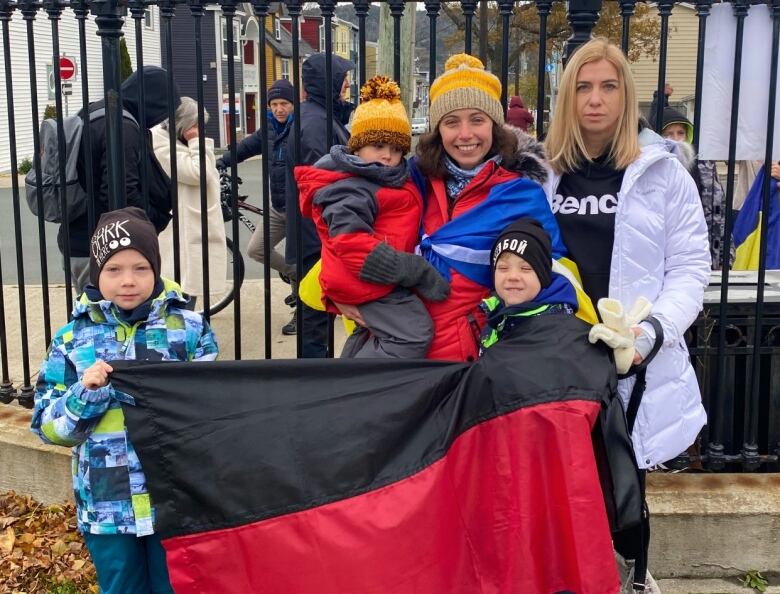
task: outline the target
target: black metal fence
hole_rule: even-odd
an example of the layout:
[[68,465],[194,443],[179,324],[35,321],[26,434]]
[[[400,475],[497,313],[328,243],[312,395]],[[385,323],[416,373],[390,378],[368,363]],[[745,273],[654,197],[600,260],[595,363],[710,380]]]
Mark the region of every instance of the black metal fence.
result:
[[[206,212],[206,158],[202,141],[206,133],[204,105],[215,43],[224,42],[226,103],[224,125],[231,155],[231,181],[228,192],[234,213],[239,205],[236,162],[238,115],[234,100],[237,80],[243,75],[236,71],[236,24],[246,14],[258,21],[257,55],[258,90],[260,107],[267,105],[268,36],[279,38],[267,20],[283,13],[291,40],[288,78],[299,82],[302,44],[301,24],[308,10],[317,6],[326,55],[334,51],[333,26],[339,2],[324,0],[316,3],[288,0],[279,4],[256,0],[240,4],[234,0],[0,0],[7,120],[2,124],[2,148],[10,153],[18,320],[7,310],[3,291],[0,291],[0,402],[31,406],[33,373],[30,364],[28,329],[31,325],[43,325],[43,336],[48,344],[52,334],[51,308],[73,309],[66,218],[64,238],[65,303],[51,303],[49,267],[61,264],[47,261],[47,242],[52,242],[41,217],[37,223],[42,310],[31,315],[27,300],[25,269],[31,255],[23,253],[20,188],[16,175],[19,165],[16,132],[21,121],[32,121],[33,149],[40,154],[41,141],[37,133],[41,115],[37,74],[49,59],[62,155],[63,78],[59,66],[62,19],[76,19],[78,62],[81,70],[81,105],[85,109],[91,101],[105,99],[109,207],[123,206],[124,178],[120,40],[131,27],[135,31],[135,67],[141,69],[145,62],[143,35],[151,19],[151,7],[158,7],[161,65],[168,71],[168,118],[174,122],[175,106],[172,100],[174,81],[194,87],[200,139],[201,211]],[[722,269],[718,286],[712,286],[703,314],[687,336],[711,421],[703,434],[701,459],[709,469],[776,469],[780,454],[780,307],[777,301],[765,298],[767,225],[762,226],[761,264],[756,274],[755,296],[737,303],[730,299],[728,266]],[[664,96],[670,17],[681,2],[660,0],[650,5],[632,0],[406,2],[404,0],[387,0],[393,25],[393,77],[399,80],[403,61],[413,57],[402,50],[401,22],[405,11],[425,8],[420,17],[428,20],[428,83],[434,80],[440,68],[442,48],[437,48],[444,15],[458,12],[462,46],[447,49],[485,55],[489,52],[486,24],[500,31],[500,50],[488,62],[503,83],[502,101],[506,105],[512,51],[518,48],[512,29],[525,19],[535,19],[524,31],[535,30],[536,56],[531,49],[524,52],[525,59],[536,59],[536,134],[542,137],[549,105],[548,60],[553,60],[550,21],[563,6],[569,23],[563,59],[590,37],[602,11],[616,9],[621,30],[613,35],[627,53],[631,43],[631,26],[640,7],[658,16],[658,97]],[[735,0],[730,3],[737,20],[723,252],[729,254],[732,224],[744,21],[757,2]],[[261,336],[242,324],[241,291],[235,290],[232,308],[235,358],[241,358],[242,329],[261,340],[265,358],[272,357],[270,265],[268,256],[263,265],[262,301],[265,333]],[[780,0],[762,3],[767,5],[773,21],[766,162],[771,160],[780,44]],[[713,0],[695,0],[698,27],[694,121],[698,124],[702,114],[701,88],[707,24]],[[367,22],[373,5],[368,0],[355,0],[357,77],[360,86],[367,78]],[[10,378],[7,340],[10,318],[20,326],[22,377]],[[51,29],[51,55],[36,55],[36,21],[48,20]],[[170,126],[172,211],[178,211],[175,126]],[[233,278],[237,286],[243,273],[238,256],[239,218],[232,217]],[[103,92],[90,97],[88,63],[102,62]],[[262,182],[262,212],[269,212],[269,165],[265,158],[258,165]],[[194,61],[194,81],[188,68],[187,81],[177,77],[176,58],[184,51]],[[88,52],[88,25],[94,22],[100,39],[102,56]],[[26,47],[12,41],[10,26],[21,17],[26,31]],[[208,246],[203,243],[204,308],[209,313]],[[289,148],[299,163],[300,121],[296,117]],[[12,57],[27,52],[27,72],[18,77]],[[214,13],[224,20],[224,39],[213,33]],[[93,197],[91,157],[86,159],[87,187],[84,189]],[[273,246],[269,245],[269,217],[262,217],[267,255]],[[332,100],[327,105],[328,138],[332,138]],[[768,181],[763,190],[763,212],[767,212],[770,198]],[[143,199],[148,200],[147,171],[141,173]],[[179,245],[179,230],[176,216],[172,220],[174,245]],[[268,122],[263,116],[257,128],[268,139]],[[20,96],[31,97],[28,110],[15,103]],[[174,267],[179,278],[179,250],[174,250]],[[303,346],[299,311],[298,354]],[[662,102],[658,101],[657,126],[661,125]],[[90,227],[94,226],[94,206],[89,206]],[[330,59],[326,61],[326,81],[331,77]],[[141,108],[139,126],[145,129],[144,109]],[[207,220],[203,217],[200,230],[207,236]],[[60,177],[65,178],[65,161],[60,162]],[[300,101],[296,92],[293,109],[298,112]],[[90,148],[89,125],[83,142]],[[40,180],[40,160],[33,160]],[[512,52],[516,72],[520,58]],[[695,128],[694,144],[698,145],[699,127]],[[63,209],[66,207],[64,192],[60,195]],[[139,105],[145,90],[141,83]]]

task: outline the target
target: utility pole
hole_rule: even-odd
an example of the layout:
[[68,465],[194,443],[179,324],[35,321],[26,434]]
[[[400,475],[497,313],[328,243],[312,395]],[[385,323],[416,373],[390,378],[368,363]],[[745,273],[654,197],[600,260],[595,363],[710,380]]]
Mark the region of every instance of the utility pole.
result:
[[488,6],[488,0],[481,0],[480,3],[479,17],[480,53],[480,59],[489,71],[493,66],[488,64],[488,19],[489,15]]
[[[380,14],[378,48],[378,64],[377,73],[385,75],[396,80],[401,88],[402,101],[410,118],[414,93],[414,63],[416,12],[416,2],[410,2],[406,3],[402,0],[392,0],[380,5]],[[396,29],[400,34],[400,43],[397,47],[395,43]],[[399,63],[395,64],[397,56]],[[395,27],[398,20],[399,27]]]

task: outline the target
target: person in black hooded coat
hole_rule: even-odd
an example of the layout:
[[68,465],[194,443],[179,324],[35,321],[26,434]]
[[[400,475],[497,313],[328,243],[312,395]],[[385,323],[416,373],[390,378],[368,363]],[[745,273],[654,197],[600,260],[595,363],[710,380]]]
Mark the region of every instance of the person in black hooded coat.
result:
[[[154,156],[149,130],[168,118],[167,73],[164,69],[154,66],[145,66],[143,70],[145,119],[146,130],[142,131],[137,124],[128,118],[123,118],[123,146],[125,177],[124,185],[126,206],[135,206],[144,209],[141,182],[143,171],[141,161],[141,142],[147,142],[147,175],[149,194],[149,206],[145,210],[158,233],[166,227],[171,218],[171,189],[170,180]],[[94,196],[94,222],[109,209],[108,147],[106,133],[107,119],[102,117],[90,122],[91,159]],[[92,231],[89,227],[88,212],[69,222],[69,247],[73,287],[77,295],[81,293],[88,282],[89,242]],[[125,80],[121,87],[123,107],[136,121],[140,122],[139,87],[140,75],[137,70]],[[85,142],[81,144],[81,155],[77,167],[79,183],[86,191],[87,187],[86,159],[88,155]],[[89,113],[105,108],[105,102],[101,100],[89,104]],[[64,255],[64,225],[58,231],[58,245]],[[179,90],[175,88],[174,106],[178,107],[180,100]]]
[[[329,153],[332,145],[347,145],[349,134],[346,125],[355,106],[343,100],[343,94],[346,89],[347,73],[356,66],[350,61],[332,54],[332,79],[329,85],[325,78],[326,58],[325,53],[315,53],[302,64],[302,84],[307,97],[300,107],[299,113],[301,132],[299,147],[300,163],[296,163],[292,142],[288,144],[286,185],[287,235],[285,256],[288,263],[295,266],[297,254],[297,239],[296,218],[300,217],[301,227],[303,277],[320,259],[321,245],[312,220],[301,217],[297,190],[293,170],[296,165],[312,165],[321,157]],[[304,332],[303,341],[303,358],[326,357],[327,325],[327,314],[314,310],[303,304],[303,328],[297,329]],[[326,93],[333,97],[333,136],[328,140],[327,129]],[[293,216],[294,211],[298,213],[298,217]]]

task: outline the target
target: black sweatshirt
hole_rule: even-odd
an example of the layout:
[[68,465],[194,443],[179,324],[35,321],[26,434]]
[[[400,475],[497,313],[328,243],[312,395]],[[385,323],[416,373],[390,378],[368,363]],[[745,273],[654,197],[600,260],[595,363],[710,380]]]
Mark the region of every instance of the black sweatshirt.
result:
[[624,170],[616,170],[605,155],[584,164],[578,169],[562,176],[553,203],[553,212],[558,223],[563,241],[569,252],[569,256],[578,266],[585,292],[590,296],[594,304],[602,297],[608,297],[610,268],[614,239],[615,217]]

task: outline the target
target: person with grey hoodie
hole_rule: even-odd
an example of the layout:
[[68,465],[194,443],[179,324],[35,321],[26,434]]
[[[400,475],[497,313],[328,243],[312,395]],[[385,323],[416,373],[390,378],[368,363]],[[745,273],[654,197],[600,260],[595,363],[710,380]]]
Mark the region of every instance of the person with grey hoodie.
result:
[[359,324],[345,344],[342,357],[375,358],[425,358],[433,335],[433,323],[418,294],[432,301],[444,300],[449,295],[449,285],[428,261],[414,253],[422,211],[422,198],[414,183],[410,180],[405,155],[411,146],[411,129],[396,83],[381,75],[369,80],[361,90],[362,104],[357,108],[349,144],[335,146],[312,166],[296,167],[295,174],[299,189],[302,215],[313,220],[322,244],[322,265],[319,277],[323,303],[328,311],[342,314]]

